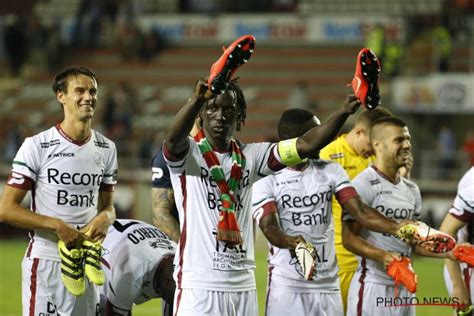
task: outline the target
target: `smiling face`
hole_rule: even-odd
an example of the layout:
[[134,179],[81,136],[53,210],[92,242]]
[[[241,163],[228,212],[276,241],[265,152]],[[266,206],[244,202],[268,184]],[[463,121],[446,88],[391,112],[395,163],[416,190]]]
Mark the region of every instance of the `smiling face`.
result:
[[67,89],[57,92],[57,99],[64,106],[65,117],[73,118],[73,120],[82,121],[91,120],[95,112],[95,108],[97,100],[98,88],[96,80],[88,76],[81,74],[74,76],[67,77]]
[[206,135],[214,146],[226,145],[230,139],[236,126],[237,114],[234,94],[231,90],[228,90],[224,93],[219,95],[214,99],[210,100],[203,108],[200,113],[200,116],[202,120],[202,125],[206,133]]
[[396,169],[407,165],[410,159],[411,147],[411,137],[408,128],[390,125],[383,126],[384,137],[379,141],[374,142],[374,147],[376,151],[376,155],[381,157],[385,164],[391,166]]

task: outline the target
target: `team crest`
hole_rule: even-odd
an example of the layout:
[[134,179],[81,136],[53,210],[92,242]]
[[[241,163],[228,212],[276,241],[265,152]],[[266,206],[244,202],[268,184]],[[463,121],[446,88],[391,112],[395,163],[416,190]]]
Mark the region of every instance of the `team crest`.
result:
[[323,183],[328,181],[327,175],[321,172],[317,172],[316,174],[316,178],[318,182],[323,182]]
[[102,157],[99,152],[95,152],[93,158],[93,159],[96,164],[96,165],[100,166],[102,163]]

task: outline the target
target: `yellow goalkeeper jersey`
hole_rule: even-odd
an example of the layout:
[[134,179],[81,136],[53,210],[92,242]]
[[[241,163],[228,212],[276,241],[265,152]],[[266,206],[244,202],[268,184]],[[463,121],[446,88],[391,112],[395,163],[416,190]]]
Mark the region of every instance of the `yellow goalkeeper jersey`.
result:
[[[320,151],[320,158],[336,162],[342,166],[352,181],[358,174],[369,166],[372,162],[372,157],[366,158],[358,155],[346,141],[346,134],[343,134],[336,139]],[[333,217],[334,221],[336,253],[340,272],[341,271],[355,271],[358,265],[356,258],[352,253],[344,248],[342,242],[341,230],[342,230],[341,224],[342,208],[335,198],[333,198],[332,203]]]

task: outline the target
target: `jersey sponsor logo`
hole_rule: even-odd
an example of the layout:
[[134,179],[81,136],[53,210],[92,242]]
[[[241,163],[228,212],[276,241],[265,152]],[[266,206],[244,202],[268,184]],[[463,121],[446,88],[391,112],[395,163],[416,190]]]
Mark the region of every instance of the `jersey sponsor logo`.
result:
[[152,167],[152,181],[154,181],[163,177],[164,173],[162,168],[156,167]]
[[55,140],[51,140],[47,142],[41,142],[40,144],[42,149],[43,148],[47,148],[57,145],[61,144],[60,143],[59,139],[53,139]]
[[413,217],[414,213],[414,209],[404,208],[396,208],[386,207],[383,205],[378,205],[374,207],[382,214],[389,218],[400,219],[410,219]]
[[371,180],[370,183],[371,185],[375,185],[380,184],[380,180],[376,179],[377,180]]
[[25,181],[25,179],[23,175],[13,172],[12,173],[11,177],[8,181],[8,184],[11,185],[20,185],[24,183]]
[[282,208],[299,208],[313,206],[327,202],[331,202],[332,196],[332,190],[329,190],[325,192],[318,192],[311,195],[303,196],[292,196],[288,194],[283,194],[281,197],[281,204]]
[[95,196],[93,191],[91,190],[89,191],[85,194],[72,194],[65,190],[58,190],[57,193],[57,204],[60,205],[66,205],[80,207],[87,207],[95,206],[95,202],[96,196]]
[[[207,198],[208,206],[210,210],[216,210],[220,211],[222,207],[222,203],[219,198],[219,190],[217,184],[210,173],[208,169],[201,167],[201,182],[206,186],[207,190]],[[236,192],[233,194],[236,200],[235,211],[237,212],[242,209],[242,204],[241,195],[237,193],[237,191],[240,191],[250,185],[250,172],[247,168],[243,173],[242,177],[238,184]]]
[[321,212],[309,214],[302,214],[300,213],[292,212],[292,222],[294,226],[298,226],[302,225],[309,226],[314,226],[318,225],[329,224],[330,221],[329,216],[329,211],[324,206],[322,209],[321,207]]
[[47,175],[48,183],[53,184],[73,185],[94,186],[100,186],[103,176],[103,170],[101,170],[101,173],[94,174],[92,173],[70,173],[66,172],[60,173],[59,169],[52,168],[48,168]]
[[94,143],[97,147],[102,148],[110,148],[110,146],[107,142],[103,142],[95,140]]
[[74,153],[70,153],[64,152],[66,153],[59,153],[49,154],[47,158],[47,159],[54,158],[66,158],[75,157],[75,155]]
[[[225,271],[238,269],[239,270],[248,268],[246,266],[247,250],[241,245],[234,246],[226,242],[219,241],[216,237],[215,251],[213,253],[213,270],[218,270]],[[217,237],[217,232],[215,230],[211,233]]]

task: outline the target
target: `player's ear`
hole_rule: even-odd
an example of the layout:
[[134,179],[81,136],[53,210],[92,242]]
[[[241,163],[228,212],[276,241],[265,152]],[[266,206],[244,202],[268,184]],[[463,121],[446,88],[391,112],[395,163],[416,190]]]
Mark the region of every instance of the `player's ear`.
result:
[[65,101],[65,93],[62,91],[57,91],[56,95],[58,102],[64,105]]

